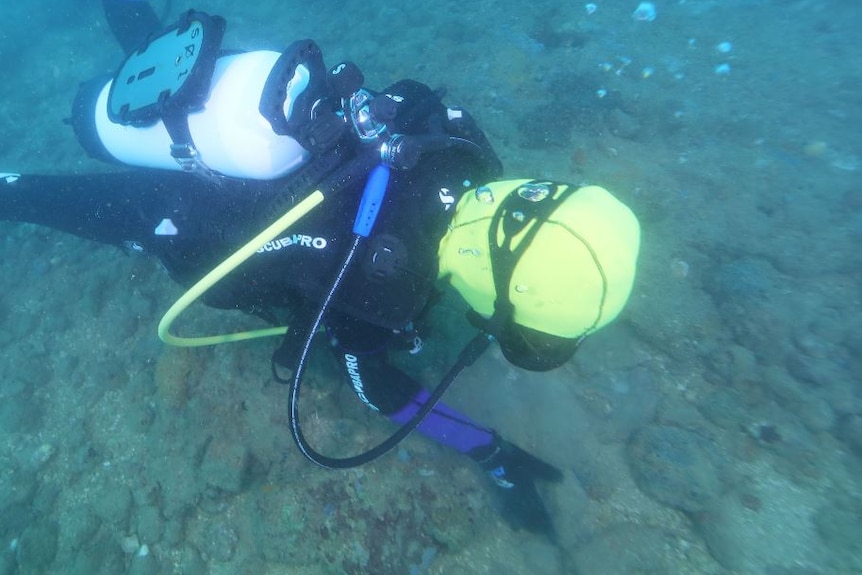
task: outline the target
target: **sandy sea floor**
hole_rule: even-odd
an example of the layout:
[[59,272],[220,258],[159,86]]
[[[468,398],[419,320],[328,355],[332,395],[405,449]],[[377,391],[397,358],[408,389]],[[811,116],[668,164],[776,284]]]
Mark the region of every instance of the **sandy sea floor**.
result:
[[[589,340],[571,363],[548,374],[528,374],[508,366],[498,352],[488,353],[456,383],[446,400],[564,470],[565,480],[544,492],[559,533],[558,543],[510,530],[494,511],[487,483],[472,463],[417,436],[372,465],[346,472],[321,471],[299,456],[287,430],[286,388],[271,380],[269,362],[274,340],[187,350],[167,348],[155,336],[160,317],[181,292],[154,261],[35,226],[3,223],[0,240],[0,574],[63,573],[98,574],[590,574],[671,573],[781,575],[862,573],[862,338],[860,329],[862,102],[861,7],[852,0],[659,0],[655,21],[635,21],[636,1],[599,1],[593,14],[582,3],[489,1],[374,5],[368,2],[240,3],[214,0],[193,7],[228,18],[227,47],[282,50],[293,38],[316,38],[330,63],[349,58],[359,64],[374,89],[406,76],[448,89],[447,103],[462,105],[477,117],[511,175],[604,185],[632,207],[644,227],[639,273],[630,304],[617,322]],[[114,71],[122,57],[103,20],[100,3],[36,0],[5,7],[0,35],[0,172],[81,173],[110,169],[84,156],[64,120],[79,81]],[[309,434],[327,450],[353,449],[391,429],[357,402],[323,353],[313,359],[307,392]],[[469,336],[458,299],[449,293],[434,320],[436,337],[419,358],[401,358],[408,369],[432,384],[456,352],[450,342]],[[254,323],[248,317],[196,308],[182,328],[200,333],[226,331]],[[153,3],[172,20],[186,7],[175,1]]]

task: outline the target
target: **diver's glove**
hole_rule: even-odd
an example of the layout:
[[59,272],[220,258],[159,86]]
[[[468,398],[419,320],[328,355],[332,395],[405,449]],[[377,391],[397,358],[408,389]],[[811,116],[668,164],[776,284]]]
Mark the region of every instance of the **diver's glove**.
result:
[[499,499],[503,518],[515,529],[525,529],[531,532],[555,538],[555,533],[550,516],[537,490],[535,481],[540,480],[558,483],[564,476],[559,469],[495,435],[492,445],[475,449],[470,454],[488,474],[496,486],[495,492]]

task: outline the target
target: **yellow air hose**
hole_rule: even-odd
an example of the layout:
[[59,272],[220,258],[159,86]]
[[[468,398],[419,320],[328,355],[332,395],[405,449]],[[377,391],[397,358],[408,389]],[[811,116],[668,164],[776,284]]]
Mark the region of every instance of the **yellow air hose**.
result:
[[194,285],[173,304],[164,315],[158,326],[158,334],[162,341],[171,345],[183,347],[193,347],[248,340],[258,338],[283,335],[287,331],[287,326],[277,327],[220,335],[196,337],[181,337],[170,333],[170,327],[180,314],[224,277],[253,255],[267,242],[273,239],[306,215],[324,200],[324,195],[320,190],[316,190],[217,266]]

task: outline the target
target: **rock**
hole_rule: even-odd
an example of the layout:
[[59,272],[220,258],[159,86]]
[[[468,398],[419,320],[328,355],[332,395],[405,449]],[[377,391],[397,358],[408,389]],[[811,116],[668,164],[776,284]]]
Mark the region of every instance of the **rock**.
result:
[[[687,283],[664,278],[652,284],[636,298],[632,298],[627,305],[625,319],[641,341],[667,354],[684,365],[688,362],[696,363],[702,361],[703,349],[703,341],[711,338],[711,334],[721,329],[722,318],[714,302],[705,291],[694,289]],[[653,267],[661,265],[666,266],[666,262],[650,262]]]
[[862,457],[862,416],[858,415],[852,415],[844,418],[841,422],[838,429],[838,437],[848,445],[858,456]]
[[55,446],[49,443],[43,443],[33,451],[30,457],[30,463],[34,469],[39,470],[43,468],[53,457],[57,450]]
[[814,516],[814,523],[823,543],[830,551],[830,558],[833,563],[832,567],[846,573],[857,573],[862,572],[862,523],[860,519],[862,515],[862,504],[848,497],[820,507]]
[[719,299],[731,299],[744,304],[765,301],[774,290],[776,285],[782,283],[780,273],[766,260],[754,257],[743,257],[720,265],[716,270],[713,283],[711,285]]
[[236,531],[229,524],[222,522],[216,522],[207,526],[200,550],[204,556],[219,562],[227,562],[232,559],[236,551],[239,539]]
[[724,322],[732,331],[736,341],[756,354],[761,361],[780,362],[794,346],[789,336],[793,331],[792,318],[775,314],[773,310],[780,306],[790,307],[790,302],[778,300],[778,287],[786,282],[786,278],[775,269],[769,261],[754,257],[745,257],[719,264],[707,278],[704,288],[709,291],[720,310]]
[[831,381],[844,377],[845,370],[834,362],[832,358],[825,358],[809,356],[803,353],[793,353],[788,356],[787,363],[787,369],[790,374],[796,378],[810,385],[817,387],[826,385]]
[[57,500],[61,491],[61,486],[57,484],[46,482],[40,482],[39,486],[32,500],[30,512],[31,511],[35,517],[50,517],[55,511]]
[[609,112],[606,116],[606,123],[611,133],[618,137],[630,140],[639,140],[643,133],[643,127],[638,119],[618,108]]
[[72,549],[79,549],[89,544],[95,536],[100,526],[100,522],[98,518],[88,511],[81,509],[75,509],[74,520],[70,517],[65,517],[61,518],[61,528],[64,535],[64,539]]
[[694,522],[698,532],[706,543],[711,555],[725,568],[742,573],[745,572],[746,561],[738,543],[738,535],[731,526],[735,521],[731,515],[730,506],[724,503],[710,504],[707,509],[694,516]]
[[682,428],[652,425],[645,428],[635,434],[627,448],[628,462],[638,487],[653,498],[667,505],[684,511],[697,512],[721,494],[722,486],[716,466],[710,454],[714,448],[704,437]]
[[678,395],[669,395],[662,400],[658,408],[654,424],[667,427],[683,429],[707,441],[712,444],[710,452],[714,452],[717,446],[715,443],[722,434],[706,420],[695,404]]
[[150,404],[144,401],[129,404],[127,408],[127,413],[125,419],[125,423],[130,433],[141,434],[146,433],[154,423],[156,412]]
[[158,563],[153,555],[143,546],[132,558],[130,566],[129,565],[128,575],[155,575],[160,572]]
[[[0,541],[7,541],[11,539],[22,532],[33,519],[33,514],[27,503],[18,503],[7,507],[0,508],[0,517],[2,521],[0,528]],[[0,556],[2,556],[2,550],[0,550]]]
[[98,518],[110,525],[124,527],[128,519],[132,504],[132,496],[130,491],[127,486],[114,484],[107,486],[102,490],[94,495],[93,510]]
[[169,546],[177,546],[181,545],[185,537],[185,527],[182,517],[173,517],[166,520],[164,524],[164,533],[162,537],[162,544]]
[[756,356],[750,349],[738,345],[730,344],[727,349],[729,371],[725,375],[734,387],[743,387],[758,379],[759,374]]
[[98,569],[90,571],[79,571],[78,573],[89,573],[108,574],[121,573],[125,572],[126,564],[128,558],[119,544],[116,535],[108,531],[101,531],[86,549],[81,553],[92,557],[99,565]]
[[125,536],[120,539],[120,545],[123,552],[127,555],[131,555],[137,553],[140,548],[140,542],[136,534],[130,534],[132,535]]
[[821,545],[815,543],[816,535],[811,521],[810,508],[820,495],[795,488],[787,479],[770,470],[764,470],[763,474],[756,477],[740,492],[729,492],[709,504],[701,511],[689,515],[697,532],[701,535],[711,554],[721,565],[735,573],[780,573],[783,569],[801,565],[810,565],[812,573],[834,572],[823,569],[826,552]]
[[66,573],[77,575],[92,574],[100,573],[100,563],[102,559],[102,553],[91,547],[86,549],[77,549],[74,556],[66,567]]
[[189,380],[191,379],[196,363],[197,355],[195,351],[185,348],[167,346],[158,357],[154,375],[157,399],[159,404],[169,409],[180,409],[185,407],[188,397]]
[[143,506],[137,511],[136,524],[136,531],[142,542],[149,545],[159,542],[164,532],[164,522],[158,508],[154,506]]
[[235,438],[214,438],[207,447],[199,472],[203,481],[208,485],[229,493],[235,493],[240,492],[250,474],[251,457],[246,447],[237,442]]
[[210,572],[205,561],[195,549],[188,545],[184,545],[175,553],[174,566],[174,572],[181,573],[188,575],[206,575]]
[[629,575],[633,573],[675,573],[672,559],[674,538],[668,533],[656,527],[631,524],[617,524],[599,533],[588,543],[574,552],[574,561],[577,573],[611,575]]
[[16,469],[12,468],[4,471],[0,476],[0,510],[3,514],[3,521],[6,522],[6,517],[13,517],[7,513],[7,509],[13,506],[24,505],[29,506],[34,498],[39,485],[35,471],[28,469]]
[[829,403],[825,400],[812,394],[808,396],[808,400],[794,407],[794,410],[805,427],[813,433],[817,433],[831,431],[835,425],[836,421],[836,415]]
[[589,498],[598,501],[606,501],[619,488],[622,478],[626,476],[625,463],[621,465],[623,471],[619,474],[619,469],[615,469],[613,464],[616,460],[609,461],[609,458],[613,458],[615,447],[608,447],[604,449],[579,446],[573,450],[570,456],[573,462],[573,473]]
[[835,425],[835,414],[828,402],[821,397],[811,389],[802,385],[782,368],[775,366],[769,366],[764,373],[763,382],[781,406],[797,415],[801,421],[811,432],[816,433],[829,430]]
[[596,418],[598,438],[603,442],[608,443],[626,441],[631,434],[653,420],[660,398],[654,376],[647,367],[637,366],[631,369],[616,373],[599,374],[584,380],[579,389],[581,401]]
[[50,571],[49,567],[53,562],[57,552],[58,538],[58,527],[52,522],[44,522],[34,524],[25,529],[18,542],[18,547],[17,551],[19,570],[22,574],[27,573],[46,573]]
[[[203,447],[200,448],[200,455],[192,449],[192,441],[189,441],[184,452],[169,455],[163,459],[162,465],[154,470],[160,485],[161,505],[161,510],[164,517],[169,520],[176,517],[182,517],[189,508],[197,504],[200,498],[198,475],[199,475],[198,463],[205,452]],[[193,441],[197,441],[197,437]]]
[[15,555],[12,553],[2,553],[0,556],[0,575],[16,575],[17,566],[16,565]]
[[[10,397],[11,394],[6,394],[0,405],[0,431],[11,433],[34,433],[41,428],[44,413],[40,402],[32,397],[32,391],[28,390]],[[39,386],[34,384],[34,388]]]
[[698,411],[711,423],[725,430],[736,431],[747,421],[747,415],[739,409],[743,402],[736,390],[725,388],[718,388],[711,391],[700,398],[697,404]]

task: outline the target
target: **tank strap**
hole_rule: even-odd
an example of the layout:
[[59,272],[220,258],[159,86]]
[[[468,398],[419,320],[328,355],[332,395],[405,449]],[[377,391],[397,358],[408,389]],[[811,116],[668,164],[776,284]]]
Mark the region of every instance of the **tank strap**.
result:
[[216,173],[205,166],[196,149],[188,125],[188,113],[202,109],[207,98],[226,24],[223,18],[191,10],[181,17],[178,23],[159,35],[148,39],[145,45],[129,54],[114,78],[108,98],[108,117],[112,122],[139,127],[150,126],[161,120],[172,140],[171,154],[185,171],[213,177]]

